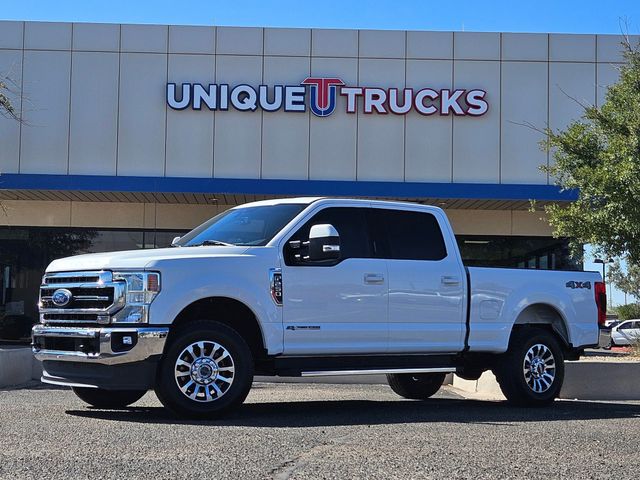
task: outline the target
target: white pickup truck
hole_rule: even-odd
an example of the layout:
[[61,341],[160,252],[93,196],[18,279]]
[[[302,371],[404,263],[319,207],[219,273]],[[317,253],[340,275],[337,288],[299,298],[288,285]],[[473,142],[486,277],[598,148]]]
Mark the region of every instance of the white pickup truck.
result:
[[576,360],[586,347],[610,343],[604,330],[606,295],[599,273],[570,271],[541,271],[494,268],[464,268],[450,224],[441,208],[408,203],[324,198],[292,198],[257,202],[230,209],[175,240],[172,248],[82,255],[53,261],[46,270],[40,292],[40,323],[33,328],[33,353],[44,362],[43,382],[70,386],[81,399],[99,408],[121,408],[134,402],[152,388],[165,406],[180,416],[211,418],[241,404],[250,390],[254,374],[276,376],[386,374],[391,388],[402,397],[425,400],[439,390],[448,371],[471,380],[492,369],[508,401],[521,405],[545,405],[557,398],[563,381],[565,359]]

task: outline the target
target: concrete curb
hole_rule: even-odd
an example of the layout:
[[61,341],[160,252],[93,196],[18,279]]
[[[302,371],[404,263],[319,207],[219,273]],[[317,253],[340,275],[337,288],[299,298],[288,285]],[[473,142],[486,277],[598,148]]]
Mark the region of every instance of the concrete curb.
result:
[[[604,362],[592,361],[582,361],[578,362],[566,362],[565,367],[565,379],[559,398],[570,399],[593,400],[640,400],[640,382],[636,379],[640,378],[640,362],[622,362],[608,361]],[[491,372],[486,372],[476,381],[468,381],[454,375],[453,386],[462,391],[474,394],[479,394],[494,399],[505,399],[494,376]]]
[[586,400],[640,400],[640,362],[605,362],[588,361],[584,362],[567,362],[567,372],[560,398],[578,398]]
[[26,347],[2,347],[0,350],[0,388],[17,385],[25,384],[32,380],[40,380],[42,369],[41,363],[34,358],[30,348]]

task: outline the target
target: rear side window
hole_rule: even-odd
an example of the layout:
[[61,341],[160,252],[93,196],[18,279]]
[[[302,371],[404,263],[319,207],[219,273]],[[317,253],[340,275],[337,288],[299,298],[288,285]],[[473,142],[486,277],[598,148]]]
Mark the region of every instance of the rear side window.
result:
[[439,225],[434,215],[424,212],[378,209],[372,209],[371,222],[375,250],[378,257],[402,260],[429,260],[436,261],[445,258],[447,254],[443,236]]

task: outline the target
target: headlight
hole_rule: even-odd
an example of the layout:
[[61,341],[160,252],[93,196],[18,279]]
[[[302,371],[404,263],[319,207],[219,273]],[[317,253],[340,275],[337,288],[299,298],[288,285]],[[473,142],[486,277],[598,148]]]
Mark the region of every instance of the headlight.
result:
[[148,310],[150,305],[160,290],[160,274],[156,272],[113,272],[113,281],[124,281],[126,284],[126,302],[125,307],[114,315],[112,319],[113,323],[148,323]]

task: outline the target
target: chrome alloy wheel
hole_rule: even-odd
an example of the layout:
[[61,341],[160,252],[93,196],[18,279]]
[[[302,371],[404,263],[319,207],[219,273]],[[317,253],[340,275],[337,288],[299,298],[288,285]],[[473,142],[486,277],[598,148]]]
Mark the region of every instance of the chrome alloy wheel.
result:
[[200,402],[210,402],[220,399],[230,388],[234,378],[235,370],[234,360],[228,350],[220,344],[209,341],[199,341],[187,346],[178,357],[174,369],[176,383],[183,394],[192,400]]
[[550,389],[556,377],[556,369],[555,360],[552,352],[546,345],[540,344],[535,344],[526,353],[523,364],[523,370],[525,379],[530,389],[536,393],[543,393]]

